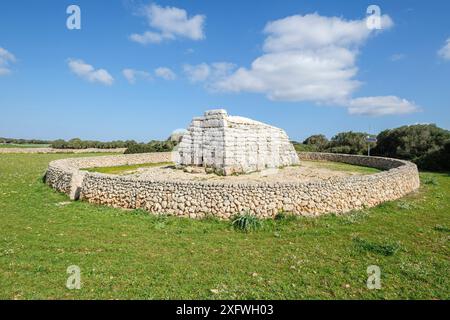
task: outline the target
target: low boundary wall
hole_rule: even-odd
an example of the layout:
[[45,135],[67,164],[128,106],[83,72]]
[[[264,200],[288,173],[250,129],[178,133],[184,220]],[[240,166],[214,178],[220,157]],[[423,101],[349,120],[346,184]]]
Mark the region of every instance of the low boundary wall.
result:
[[248,211],[262,218],[274,217],[280,210],[299,215],[315,216],[327,213],[343,213],[354,210],[375,206],[383,202],[397,199],[418,189],[420,185],[417,166],[411,162],[388,158],[325,153],[299,153],[300,160],[325,160],[377,168],[385,171],[376,174],[341,177],[325,181],[274,183],[237,183],[173,181],[164,181],[88,172],[78,169],[83,168],[172,161],[171,153],[155,153],[66,159],[53,161],[49,164],[45,182],[55,189],[69,195],[71,199],[80,199],[93,203],[131,209],[143,209],[156,214],[168,214],[196,218],[211,215],[226,219],[239,212]]

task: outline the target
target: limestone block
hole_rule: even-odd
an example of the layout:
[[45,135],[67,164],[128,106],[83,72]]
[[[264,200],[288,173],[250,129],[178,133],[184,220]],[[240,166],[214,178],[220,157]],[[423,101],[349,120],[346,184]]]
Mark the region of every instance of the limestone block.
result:
[[179,157],[179,163],[185,165],[195,165],[222,169],[225,174],[249,172],[266,168],[272,168],[300,163],[298,157],[286,133],[282,130],[263,123],[242,117],[229,116],[223,108],[204,112],[204,117],[195,117],[179,145],[178,152],[183,156]]

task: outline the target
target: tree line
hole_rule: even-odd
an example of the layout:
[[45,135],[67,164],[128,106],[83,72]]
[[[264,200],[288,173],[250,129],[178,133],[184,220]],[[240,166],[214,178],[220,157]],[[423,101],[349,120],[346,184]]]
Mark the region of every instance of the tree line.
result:
[[44,144],[50,145],[51,143],[52,142],[47,140],[31,139],[22,139],[6,138],[0,137],[0,144],[33,144],[46,145]]
[[338,133],[329,140],[324,135],[320,134],[310,136],[301,143],[297,142],[292,142],[297,151],[310,151],[353,154],[360,155],[367,154],[369,143],[371,147],[371,155],[396,158],[413,161],[423,170],[450,170],[450,131],[438,127],[434,124],[420,124],[415,125],[403,126],[398,128],[385,130],[380,133],[376,136],[377,142],[368,142],[367,139],[370,135],[364,132],[346,132]]
[[131,145],[137,144],[137,142],[133,140],[121,141],[123,140],[117,140],[108,142],[104,142],[92,140],[82,140],[78,138],[74,138],[67,141],[60,139],[51,142],[51,147],[58,149],[84,149],[91,148],[104,149],[127,148]]
[[79,138],[75,138],[65,141],[67,140],[60,139],[51,141],[49,140],[27,139],[0,138],[0,144],[25,144],[48,145],[52,148],[59,149],[86,149],[90,148],[103,149],[107,149],[126,148],[125,153],[135,153],[158,152],[172,151],[174,147],[178,144],[178,140],[175,140],[170,137],[166,140],[162,141],[156,140],[152,140],[146,143],[141,142],[137,142],[134,140],[125,140],[127,141],[118,140],[107,142],[92,140],[82,140]]
[[176,141],[166,140],[167,141],[152,140],[147,143],[139,143],[133,140],[129,140],[125,141],[118,140],[109,142],[104,142],[87,140],[83,140],[76,138],[68,141],[60,140],[53,141],[51,144],[51,148],[64,149],[83,149],[92,148],[105,149],[126,148],[125,154],[137,153],[160,152],[171,151],[177,143]]

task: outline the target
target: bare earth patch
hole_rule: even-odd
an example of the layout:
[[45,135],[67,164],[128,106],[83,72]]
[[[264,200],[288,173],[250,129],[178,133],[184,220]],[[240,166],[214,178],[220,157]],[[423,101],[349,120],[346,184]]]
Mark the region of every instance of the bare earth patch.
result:
[[166,165],[154,167],[145,167],[135,168],[121,172],[121,175],[127,175],[139,178],[160,180],[173,181],[206,181],[230,183],[237,183],[282,182],[289,182],[324,181],[341,177],[374,173],[371,171],[361,170],[362,167],[347,165],[343,167],[339,166],[335,166],[335,163],[318,161],[302,161],[300,166],[293,166],[276,169],[272,169],[240,175],[226,176],[221,176],[211,173],[206,173],[200,168],[195,168],[193,172],[186,172],[181,169],[177,169],[172,165]]

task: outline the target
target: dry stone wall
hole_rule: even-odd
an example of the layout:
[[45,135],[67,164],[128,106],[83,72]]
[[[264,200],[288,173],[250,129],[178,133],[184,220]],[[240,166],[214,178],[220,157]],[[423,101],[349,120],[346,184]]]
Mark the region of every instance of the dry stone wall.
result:
[[71,199],[75,200],[79,198],[83,180],[88,173],[88,172],[79,169],[85,168],[104,167],[150,163],[171,162],[173,158],[172,152],[156,152],[154,153],[135,154],[123,155],[76,158],[63,159],[50,162],[45,177],[46,183],[58,191],[68,194]]
[[335,154],[317,153],[299,153],[300,160],[328,160],[378,168],[386,171],[370,175],[344,177],[326,181],[314,181],[303,183],[246,183],[227,184],[216,182],[172,182],[86,172],[80,173],[79,168],[119,165],[127,163],[163,162],[170,159],[170,153],[162,154],[131,155],[59,160],[50,163],[47,175],[47,183],[56,189],[75,197],[79,194],[80,198],[89,202],[123,208],[136,209],[140,208],[156,214],[168,214],[196,218],[212,215],[226,220],[238,212],[248,211],[262,218],[274,217],[280,210],[300,215],[315,216],[327,213],[344,213],[352,210],[375,206],[383,202],[397,199],[418,189],[420,185],[417,167],[412,162],[385,158]]

